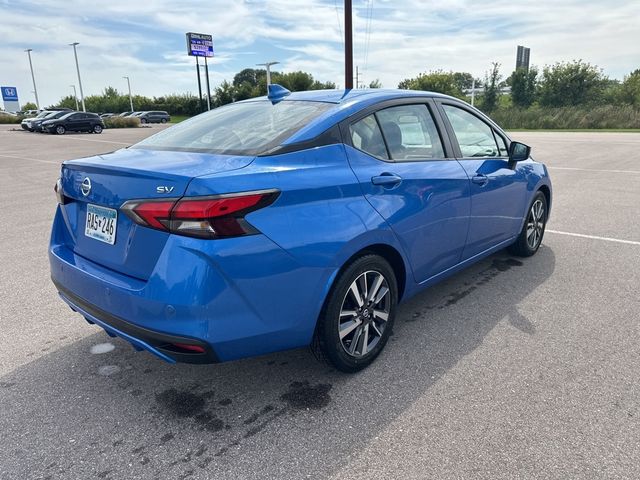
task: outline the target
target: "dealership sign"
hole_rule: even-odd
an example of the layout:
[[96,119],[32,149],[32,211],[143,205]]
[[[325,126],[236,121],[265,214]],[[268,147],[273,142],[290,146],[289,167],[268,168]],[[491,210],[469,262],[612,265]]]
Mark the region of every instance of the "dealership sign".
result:
[[187,52],[189,56],[204,57],[213,57],[214,55],[212,35],[202,34],[188,32],[190,33],[186,33],[187,47]]
[[4,103],[4,107],[6,111],[12,112],[16,112],[20,110],[18,96],[16,87],[2,86],[1,85],[0,89],[2,93],[2,98]]

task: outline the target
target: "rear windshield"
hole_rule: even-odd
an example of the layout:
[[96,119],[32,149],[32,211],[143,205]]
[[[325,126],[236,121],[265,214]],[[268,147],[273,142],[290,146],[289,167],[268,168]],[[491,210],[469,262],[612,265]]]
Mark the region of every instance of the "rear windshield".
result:
[[274,105],[268,100],[231,104],[197,116],[176,125],[135,144],[130,148],[179,151],[184,151],[236,155],[257,155],[265,152],[278,145],[307,123],[335,105],[330,103],[301,101],[283,101]]

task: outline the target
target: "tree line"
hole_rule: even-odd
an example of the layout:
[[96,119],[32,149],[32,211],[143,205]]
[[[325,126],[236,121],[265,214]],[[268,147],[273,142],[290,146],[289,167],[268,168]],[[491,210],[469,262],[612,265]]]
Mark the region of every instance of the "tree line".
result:
[[[618,128],[637,127],[637,119],[640,114],[640,68],[631,72],[620,81],[608,78],[598,66],[578,60],[545,66],[541,69],[535,66],[515,69],[506,79],[502,74],[498,63],[492,63],[484,78],[475,78],[471,73],[438,70],[426,72],[400,82],[397,88],[439,92],[469,101],[472,87],[477,88],[476,105],[488,114],[507,119],[507,128],[523,128],[521,118],[534,125],[553,125],[549,128],[560,128],[561,122],[530,122],[537,117],[551,116],[557,120],[565,114],[552,109],[572,108],[571,118],[596,107],[612,107],[607,112],[619,118],[604,123],[614,125],[619,124]],[[231,81],[224,81],[212,91],[212,108],[233,102],[264,95],[266,91],[266,70],[247,68],[237,73]],[[192,116],[201,112],[207,103],[192,94],[172,94],[153,98],[139,95],[133,96],[134,110],[165,110],[174,115]],[[86,109],[95,112],[121,112],[130,110],[129,96],[111,87],[107,87],[102,94],[85,97]],[[292,91],[337,88],[333,82],[323,82],[315,79],[311,73],[300,71],[287,73],[271,72],[271,81],[282,85]],[[66,96],[55,107],[76,108],[76,102],[73,96]],[[369,88],[378,88],[383,86],[376,80],[370,83]]]
[[[543,107],[581,107],[611,105],[626,105],[640,108],[640,68],[631,72],[621,81],[608,78],[597,66],[578,60],[544,66],[541,72],[535,65],[529,68],[521,67],[516,69],[506,79],[500,74],[500,64],[494,62],[484,79],[475,79],[475,88],[480,87],[478,97],[478,106],[487,113],[492,113],[500,107],[512,107],[526,109],[534,106]],[[468,101],[474,78],[470,73],[437,70],[421,74],[416,77],[403,80],[398,87],[402,89],[427,90],[446,94]]]
[[[211,100],[213,108],[236,101],[266,95],[266,70],[249,68],[243,70],[235,75],[232,82],[224,81],[213,90]],[[189,94],[172,94],[153,98],[139,95],[133,96],[133,106],[136,111],[163,110],[173,115],[193,116],[206,109],[206,96],[200,101],[197,95]],[[112,112],[116,113],[130,110],[130,100],[128,95],[112,87],[108,87],[100,94],[85,97],[85,105],[88,111],[100,113]],[[310,73],[299,71],[289,73],[271,72],[271,82],[280,84],[291,91],[301,91],[321,89],[333,89],[337,86],[332,82],[322,82],[315,79]],[[70,95],[63,98],[55,105],[48,108],[62,107],[76,109],[76,99]]]

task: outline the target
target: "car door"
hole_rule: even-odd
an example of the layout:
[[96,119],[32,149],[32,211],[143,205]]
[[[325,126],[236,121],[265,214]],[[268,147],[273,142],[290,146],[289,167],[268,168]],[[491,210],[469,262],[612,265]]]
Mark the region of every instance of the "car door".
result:
[[432,116],[433,105],[428,99],[383,107],[362,113],[342,127],[349,162],[358,179],[366,198],[388,223],[398,237],[412,268],[415,280],[420,283],[455,265],[460,261],[468,228],[470,205],[469,181],[463,168],[448,152],[450,145]]
[[523,171],[515,168],[509,163],[507,140],[503,134],[465,105],[439,99],[438,105],[449,132],[458,160],[465,170],[471,182],[471,212],[468,237],[463,255],[464,260],[504,243],[514,237],[519,231],[523,215],[527,183]]
[[87,125],[83,125],[88,121],[85,118],[86,115],[82,113],[77,113],[70,116],[67,123],[68,123],[67,130],[74,131],[79,131],[84,129]]

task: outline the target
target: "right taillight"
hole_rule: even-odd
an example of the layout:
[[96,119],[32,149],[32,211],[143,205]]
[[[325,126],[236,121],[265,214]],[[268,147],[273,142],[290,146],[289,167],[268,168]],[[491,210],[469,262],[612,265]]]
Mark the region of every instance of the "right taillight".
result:
[[121,208],[125,214],[137,224],[182,235],[211,239],[234,237],[258,233],[256,229],[247,222],[244,217],[249,213],[269,205],[274,202],[279,194],[277,190],[260,191],[202,197],[186,197],[178,199],[170,199],[134,200],[126,202]]

